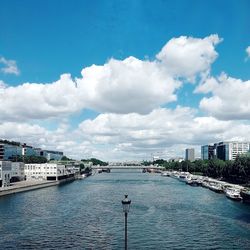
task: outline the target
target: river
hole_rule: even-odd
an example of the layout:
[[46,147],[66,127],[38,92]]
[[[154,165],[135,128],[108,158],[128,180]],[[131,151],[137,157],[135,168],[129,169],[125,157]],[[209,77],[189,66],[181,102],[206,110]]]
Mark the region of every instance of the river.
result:
[[0,249],[124,249],[124,216],[121,201],[127,193],[132,201],[128,219],[128,249],[240,249],[250,249],[250,206],[229,200],[222,194],[218,194],[201,187],[192,187],[169,177],[163,177],[158,174],[142,173],[138,170],[116,170],[110,173],[96,174],[88,178],[63,185],[7,196],[0,198]]

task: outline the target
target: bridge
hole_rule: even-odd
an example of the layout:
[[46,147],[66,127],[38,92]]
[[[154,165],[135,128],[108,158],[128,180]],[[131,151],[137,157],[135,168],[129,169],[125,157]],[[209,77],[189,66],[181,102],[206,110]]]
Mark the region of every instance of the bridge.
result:
[[133,166],[127,165],[128,166],[123,165],[123,166],[118,165],[118,166],[111,165],[105,166],[95,166],[97,165],[90,167],[93,169],[111,169],[109,170],[116,169],[144,169],[161,170],[165,170],[165,168],[164,167],[160,167],[152,165],[148,166],[138,165]]

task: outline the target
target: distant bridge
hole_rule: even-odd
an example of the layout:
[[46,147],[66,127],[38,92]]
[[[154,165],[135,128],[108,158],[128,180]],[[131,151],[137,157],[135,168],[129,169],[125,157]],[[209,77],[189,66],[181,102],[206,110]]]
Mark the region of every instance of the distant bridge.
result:
[[92,166],[92,169],[111,169],[109,170],[116,169],[148,169],[161,170],[165,170],[165,168],[164,167],[152,166],[154,165],[148,166],[137,165],[133,166],[119,166],[121,165],[116,166],[112,165],[104,166],[98,166],[94,165],[96,166]]

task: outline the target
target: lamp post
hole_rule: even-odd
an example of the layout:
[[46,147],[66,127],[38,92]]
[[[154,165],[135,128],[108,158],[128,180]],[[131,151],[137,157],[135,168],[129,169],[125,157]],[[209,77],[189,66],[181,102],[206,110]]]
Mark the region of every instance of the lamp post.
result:
[[125,197],[122,201],[123,211],[125,215],[125,250],[127,250],[127,219],[130,206],[131,202],[132,201],[128,199],[128,195],[125,195]]

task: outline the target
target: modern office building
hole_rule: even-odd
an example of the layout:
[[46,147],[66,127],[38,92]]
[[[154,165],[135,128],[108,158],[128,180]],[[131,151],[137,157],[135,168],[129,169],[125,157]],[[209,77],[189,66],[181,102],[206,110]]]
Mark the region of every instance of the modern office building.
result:
[[223,160],[235,160],[235,158],[239,155],[249,152],[249,147],[250,143],[248,142],[241,142],[234,141],[230,142],[221,142],[217,144],[216,145],[217,158]]
[[22,144],[18,142],[13,142],[5,140],[0,140],[0,161],[2,160],[9,161],[7,160],[13,161],[17,161],[19,157],[26,156],[41,156],[45,157],[48,161],[51,160],[61,160],[63,156],[63,152],[60,151],[46,150],[39,148],[35,148],[26,144],[27,143]]
[[23,156],[30,156],[35,155],[35,152],[32,146],[29,146],[25,144],[22,144],[18,142],[10,142],[6,141],[4,142],[0,142],[0,160],[9,160],[13,161],[17,160],[18,157]]
[[185,152],[185,160],[188,160],[192,162],[195,160],[195,152],[194,148],[188,148],[190,149],[186,149]]
[[48,150],[44,150],[40,148],[35,148],[34,151],[35,149],[35,154],[36,156],[40,156],[45,157],[48,161],[50,160],[54,160],[58,161],[62,159],[63,155],[63,152],[59,151]]
[[61,160],[63,156],[63,152],[58,151],[46,150],[42,150],[42,156],[43,156],[48,160]]
[[22,156],[22,146],[17,144],[5,143],[1,143],[0,141],[0,160],[4,161],[11,160],[15,160],[18,156]]
[[201,146],[201,156],[203,160],[206,160],[214,158],[220,159],[225,161],[226,160],[235,160],[238,154],[239,155],[249,152],[250,147],[250,143],[248,142],[229,141],[227,142],[222,142],[216,143],[213,145],[207,145]]
[[10,185],[10,181],[12,172],[12,168],[11,163],[10,161],[0,161],[0,187],[5,187]]
[[201,146],[201,159],[204,160],[208,160],[212,159],[216,157],[216,146],[212,145],[203,145],[205,146]]
[[23,144],[22,147],[22,155],[25,156],[32,156],[36,155],[36,153],[33,147],[25,144]]

